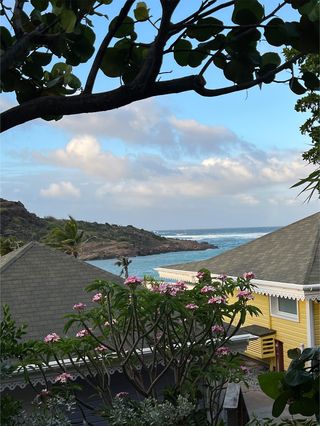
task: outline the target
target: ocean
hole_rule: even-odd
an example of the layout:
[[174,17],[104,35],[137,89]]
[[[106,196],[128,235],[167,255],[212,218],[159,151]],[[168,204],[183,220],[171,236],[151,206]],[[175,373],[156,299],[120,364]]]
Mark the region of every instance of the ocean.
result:
[[[190,251],[165,253],[154,255],[140,256],[129,258],[132,262],[129,266],[129,274],[141,277],[145,275],[153,276],[158,279],[158,275],[153,268],[169,265],[204,260],[210,258],[260,237],[279,228],[277,227],[253,227],[251,228],[231,228],[209,229],[163,230],[158,230],[153,232],[165,237],[194,240],[201,242],[206,241],[219,247],[218,248],[198,251]],[[96,260],[88,262],[100,268],[119,275],[120,271],[119,267],[115,266],[116,259],[109,259],[107,260]]]

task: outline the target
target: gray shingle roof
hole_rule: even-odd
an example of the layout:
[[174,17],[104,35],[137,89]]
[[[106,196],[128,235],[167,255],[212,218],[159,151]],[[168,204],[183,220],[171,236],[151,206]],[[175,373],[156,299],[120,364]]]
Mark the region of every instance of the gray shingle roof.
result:
[[66,321],[63,317],[66,313],[70,313],[74,304],[81,301],[90,304],[92,294],[85,293],[84,288],[96,279],[108,280],[119,283],[124,283],[121,278],[101,269],[39,243],[32,242],[0,258],[1,288],[1,303],[9,305],[13,317],[19,325],[24,322],[28,325],[28,333],[26,337],[34,339],[42,338],[51,331],[62,333],[63,327]]
[[273,232],[241,246],[221,254],[215,257],[202,261],[167,266],[163,266],[164,268],[188,271],[197,271],[202,268],[208,268],[212,273],[219,274],[226,273],[231,276],[241,276],[244,272],[253,271],[256,275],[257,279],[287,283],[304,284],[318,284],[320,281],[320,258],[319,251],[320,221],[320,212],[308,217]]

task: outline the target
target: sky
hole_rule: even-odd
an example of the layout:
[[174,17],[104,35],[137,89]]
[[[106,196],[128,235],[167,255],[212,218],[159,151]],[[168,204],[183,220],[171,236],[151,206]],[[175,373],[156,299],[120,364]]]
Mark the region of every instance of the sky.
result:
[[[217,98],[204,98],[192,93],[188,93],[144,100],[113,111],[65,117],[57,122],[35,120],[8,131],[1,136],[1,196],[6,199],[22,202],[28,210],[42,217],[49,216],[64,218],[71,215],[77,219],[124,225],[130,224],[147,229],[171,229],[266,226],[282,226],[316,212],[318,208],[316,200],[305,203],[306,195],[298,196],[299,190],[289,188],[312,170],[301,158],[301,153],[309,148],[309,139],[300,134],[299,127],[307,117],[293,110],[297,98],[286,85],[277,83]],[[14,98],[3,94],[0,103],[2,110],[17,104]],[[100,74],[95,89],[100,92],[111,84]],[[74,73],[84,79],[89,63]],[[209,76],[210,85],[221,83],[221,77]],[[173,71],[182,72],[169,62],[165,66]],[[99,26],[96,32],[99,40],[103,35]]]

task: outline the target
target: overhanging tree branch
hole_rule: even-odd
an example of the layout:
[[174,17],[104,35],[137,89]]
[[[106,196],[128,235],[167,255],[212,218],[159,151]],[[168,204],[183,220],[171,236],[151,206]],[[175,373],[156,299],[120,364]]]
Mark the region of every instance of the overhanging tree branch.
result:
[[216,89],[209,89],[203,86],[199,86],[194,90],[202,96],[210,97],[214,97],[223,95],[231,93],[248,89],[263,83],[267,79],[290,67],[294,63],[304,55],[298,54],[290,60],[285,62],[280,66],[258,78],[254,80],[248,82],[242,83],[227,87]]
[[106,50],[115,34],[127,16],[135,0],[127,0],[125,4],[121,10],[117,19],[114,26],[110,29],[103,40],[100,46],[96,55],[88,76],[84,90],[84,94],[92,93],[92,91],[97,74]]
[[185,77],[163,82],[154,83],[147,91],[143,92],[138,88],[132,90],[127,86],[123,86],[117,89],[107,92],[96,94],[83,94],[68,97],[52,96],[43,97],[32,100],[10,109],[2,113],[0,117],[1,121],[1,132],[34,119],[50,115],[70,115],[112,110],[139,100],[145,99],[151,97],[194,90],[204,83],[203,79],[196,75]]

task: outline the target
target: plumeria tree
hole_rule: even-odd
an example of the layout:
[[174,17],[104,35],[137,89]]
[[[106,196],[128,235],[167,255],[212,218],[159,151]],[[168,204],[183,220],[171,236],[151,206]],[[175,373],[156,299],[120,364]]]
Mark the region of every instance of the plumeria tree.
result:
[[[73,374],[77,373],[93,387],[101,400],[101,413],[109,413],[103,409],[113,407],[114,397],[108,368],[116,365],[121,367],[125,377],[142,398],[151,398],[156,401],[164,395],[175,402],[180,394],[194,403],[195,410],[204,413],[207,424],[217,425],[221,408],[221,398],[227,381],[241,381],[246,371],[240,364],[238,356],[230,348],[230,340],[244,323],[247,315],[258,315],[260,310],[247,302],[253,298],[252,293],[253,287],[250,280],[255,276],[250,272],[235,280],[223,275],[213,280],[208,271],[199,271],[197,284],[189,287],[183,282],[169,283],[153,281],[149,284],[134,276],[128,277],[123,286],[99,280],[90,285],[87,290],[94,293],[92,297],[94,308],[88,308],[83,302],[77,301],[72,308],[74,312],[67,315],[66,331],[75,337],[63,337],[54,332],[47,335],[42,342],[38,342],[30,356],[24,360],[25,366],[30,362],[38,364],[45,377],[44,367],[49,369],[49,362],[55,360],[58,371],[54,386],[62,385],[71,391]],[[171,386],[163,390],[163,380],[170,377]]]

